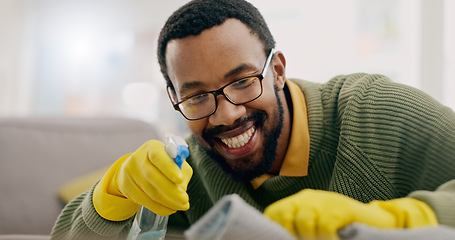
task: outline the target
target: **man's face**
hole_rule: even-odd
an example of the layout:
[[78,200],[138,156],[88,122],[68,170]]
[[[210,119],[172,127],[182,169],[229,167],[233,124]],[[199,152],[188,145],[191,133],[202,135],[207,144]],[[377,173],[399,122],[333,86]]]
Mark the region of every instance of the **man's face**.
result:
[[[265,77],[262,81],[263,93],[257,100],[241,105],[235,105],[231,103],[222,95],[217,96],[217,109],[215,113],[208,117],[198,120],[186,122],[189,128],[201,144],[214,159],[219,163],[221,167],[235,178],[242,180],[249,180],[269,171],[276,157],[276,151],[280,144],[281,134],[283,127],[283,107],[284,95],[282,90],[284,85],[284,72],[275,72],[275,65],[280,63],[280,59],[274,58],[266,71]],[[170,41],[167,46],[166,59],[169,75],[176,91],[177,100],[199,93],[216,90],[225,85],[241,78],[260,74],[266,61],[263,45],[260,41],[244,24],[237,20],[231,19],[220,25],[204,31],[199,35]]]

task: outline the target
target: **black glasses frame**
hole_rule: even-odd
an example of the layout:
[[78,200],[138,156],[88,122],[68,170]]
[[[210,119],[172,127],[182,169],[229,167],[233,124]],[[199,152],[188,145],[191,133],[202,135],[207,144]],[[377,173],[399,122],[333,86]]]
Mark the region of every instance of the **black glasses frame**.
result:
[[[174,101],[172,95],[170,86],[167,86],[167,92],[172,104],[174,109],[182,114],[183,117],[190,121],[203,119],[212,115],[216,112],[218,106],[217,101],[217,96],[222,95],[231,103],[235,105],[240,105],[245,104],[251,102],[255,100],[261,96],[263,92],[263,88],[262,81],[265,77],[267,72],[268,67],[274,54],[274,49],[272,48],[267,58],[262,70],[260,74],[244,77],[235,81],[231,82],[216,90],[196,94],[188,96],[176,103]],[[183,102],[193,97],[202,94],[213,94],[215,99],[215,107],[213,111],[209,114],[203,117],[195,118],[188,118],[181,110],[179,106]],[[224,93],[224,89],[229,86],[243,80],[247,79],[250,78],[258,78],[260,84],[261,90],[260,94],[256,97],[248,101],[239,103],[234,102],[231,98]]]

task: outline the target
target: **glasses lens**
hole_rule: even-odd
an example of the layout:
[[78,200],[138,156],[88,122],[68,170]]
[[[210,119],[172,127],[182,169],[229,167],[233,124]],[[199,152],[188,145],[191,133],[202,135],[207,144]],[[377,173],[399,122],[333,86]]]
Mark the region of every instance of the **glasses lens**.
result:
[[249,102],[259,97],[262,93],[262,89],[261,82],[259,78],[255,76],[256,77],[251,77],[242,79],[232,83],[224,88],[224,92],[225,96],[227,96],[232,103],[237,104],[241,104]]
[[215,98],[213,94],[211,93],[202,93],[204,94],[197,95],[185,100],[179,104],[180,111],[181,111],[183,115],[189,119],[197,119],[205,117],[209,115],[215,110],[216,106]]

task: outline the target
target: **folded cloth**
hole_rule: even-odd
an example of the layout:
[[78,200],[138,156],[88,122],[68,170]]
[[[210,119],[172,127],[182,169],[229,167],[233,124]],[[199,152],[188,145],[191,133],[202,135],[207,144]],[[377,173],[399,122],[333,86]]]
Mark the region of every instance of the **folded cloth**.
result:
[[220,240],[249,239],[274,240],[278,239],[283,240],[295,240],[295,238],[285,229],[275,222],[270,219],[265,217],[260,211],[246,203],[241,197],[235,194],[225,196],[187,230],[184,233],[186,240]]
[[380,229],[358,223],[354,223],[343,228],[338,231],[339,239],[346,240],[362,240],[366,239],[371,240],[425,240],[429,239],[446,240],[455,240],[455,229],[444,225],[426,227],[411,229]]

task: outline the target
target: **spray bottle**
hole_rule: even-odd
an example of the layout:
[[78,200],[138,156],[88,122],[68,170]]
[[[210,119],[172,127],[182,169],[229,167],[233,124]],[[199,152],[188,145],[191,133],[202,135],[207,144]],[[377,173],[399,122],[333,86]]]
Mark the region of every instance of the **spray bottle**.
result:
[[[163,240],[165,236],[167,228],[168,220],[169,216],[161,216],[152,212],[148,209],[142,206],[137,213],[130,231],[127,240]],[[173,135],[168,134],[166,138],[166,151],[168,155],[172,158],[177,165],[181,168],[183,161],[189,156],[189,152],[188,147],[184,139],[180,137]]]

